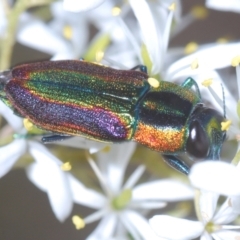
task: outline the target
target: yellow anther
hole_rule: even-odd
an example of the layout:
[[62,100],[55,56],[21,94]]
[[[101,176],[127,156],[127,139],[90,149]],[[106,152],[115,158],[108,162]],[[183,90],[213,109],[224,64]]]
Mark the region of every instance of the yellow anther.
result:
[[70,163],[71,162],[67,162],[61,165],[61,169],[64,171],[69,171],[73,168],[72,167]]
[[158,88],[160,85],[159,81],[157,79],[153,78],[148,78],[148,83],[154,88]]
[[232,60],[231,63],[231,64],[233,67],[237,67],[240,63],[240,55],[235,56]]
[[73,30],[71,26],[69,25],[65,25],[63,28],[63,35],[66,39],[70,40],[68,39],[72,39],[73,34]]
[[191,11],[191,12],[195,18],[200,19],[205,19],[208,15],[209,12],[208,11],[205,7],[201,6],[196,6],[192,8]]
[[197,57],[196,60],[195,58],[191,64],[191,69],[196,69],[200,66],[199,65]]
[[175,11],[176,7],[176,3],[174,2],[167,8],[171,11]]
[[105,153],[106,153],[110,152],[111,148],[110,146],[105,146],[101,151]]
[[80,217],[76,215],[75,215],[73,216],[72,217],[72,223],[74,224],[76,229],[79,230],[85,227],[85,223],[83,219]]
[[113,7],[112,10],[112,14],[113,16],[117,16],[120,15],[121,11],[121,8],[117,7]]
[[23,124],[24,126],[27,131],[31,131],[33,127],[34,126],[32,122],[31,122],[27,119],[26,118],[23,120]]
[[211,85],[212,85],[213,81],[213,79],[211,78],[204,80],[202,83],[203,86],[208,87]]
[[104,56],[104,52],[102,51],[97,51],[95,57],[95,58],[97,62],[101,62],[101,60],[102,60]]
[[23,124],[25,128],[28,132],[28,133],[35,134],[42,134],[46,131],[40,129],[35,125],[28,119],[25,118],[23,121]]
[[194,52],[198,49],[198,44],[195,42],[190,42],[185,46],[184,53],[186,54],[190,54]]
[[232,122],[231,120],[228,120],[224,122],[221,122],[221,130],[223,131],[227,131],[229,128]]

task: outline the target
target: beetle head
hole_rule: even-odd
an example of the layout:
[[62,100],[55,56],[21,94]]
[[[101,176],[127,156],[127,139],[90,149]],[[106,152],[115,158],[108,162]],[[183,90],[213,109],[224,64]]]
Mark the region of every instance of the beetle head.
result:
[[191,155],[196,158],[201,159],[210,159],[214,160],[220,158],[220,153],[222,145],[226,135],[226,131],[221,131],[221,123],[225,120],[223,116],[217,111],[213,109],[209,108],[203,107],[203,105],[199,105],[194,111],[191,116],[189,122],[189,133],[188,138],[186,144],[186,151]]

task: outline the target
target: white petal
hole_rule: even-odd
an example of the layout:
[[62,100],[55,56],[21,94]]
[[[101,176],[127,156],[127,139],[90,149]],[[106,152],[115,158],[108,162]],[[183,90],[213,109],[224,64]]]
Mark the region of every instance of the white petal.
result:
[[102,174],[104,175],[106,179],[108,184],[108,188],[110,188],[113,193],[119,193],[120,189],[121,188],[124,176],[127,165],[135,149],[136,145],[136,143],[132,142],[126,142],[128,143],[114,144],[110,146],[110,150],[106,151],[101,151],[97,153],[96,157],[98,161]]
[[140,165],[140,167],[139,165],[127,180],[124,185],[123,188],[126,189],[132,189],[134,185],[135,185],[142,175],[145,170],[145,166],[144,165]]
[[115,228],[116,228],[117,220],[117,215],[113,213],[112,214],[108,213],[108,215],[103,218],[100,222],[95,230],[88,236],[86,240],[102,240],[109,239],[113,236]]
[[84,138],[85,137],[71,137],[73,138],[66,139],[66,140],[53,143],[53,144],[57,144],[65,146],[75,147],[76,148],[89,149],[89,150],[92,154],[107,146],[108,144],[101,142],[99,142]]
[[157,215],[155,216],[149,220],[149,222],[154,231],[160,236],[168,239],[175,240],[186,240],[195,238],[200,236],[204,229],[204,226],[199,222],[195,221],[191,221],[183,219],[176,218],[165,215]]
[[220,231],[213,234],[214,237],[216,235],[220,239],[222,240],[222,239],[226,240],[224,239],[229,240],[238,240],[240,237],[240,232],[238,231],[228,231],[224,230],[226,231]]
[[240,214],[240,197],[238,196],[236,197],[232,197],[231,200],[231,205],[235,213],[236,213]]
[[27,16],[26,23],[25,25],[21,26],[19,31],[17,35],[17,40],[21,43],[25,45],[46,53],[54,55],[55,54],[60,52],[64,52],[71,51],[71,47],[70,44],[59,35],[58,35],[50,28],[45,24],[37,20],[33,19],[32,19]]
[[209,9],[210,8],[217,10],[226,11],[231,11],[235,12],[240,13],[240,7],[239,0],[230,0],[226,1],[212,0],[207,0],[206,5]]
[[212,192],[201,190],[200,193],[198,201],[195,202],[199,202],[199,208],[201,216],[201,221],[205,224],[211,220],[212,220],[214,214],[216,210],[217,203],[219,196],[218,194]]
[[91,189],[86,188],[82,183],[72,176],[68,174],[68,178],[72,192],[74,202],[75,202],[82,205],[97,209],[102,208],[106,203],[106,199],[103,195],[96,191]]
[[0,113],[6,120],[14,129],[15,130],[19,130],[22,126],[22,119],[13,114],[13,111],[2,102],[0,102]]
[[97,7],[105,1],[106,0],[90,0],[86,1],[76,0],[64,0],[63,6],[66,11],[76,12],[83,11],[87,11]]
[[72,209],[73,204],[72,200],[72,196],[70,186],[68,180],[68,173],[61,170],[61,166],[62,162],[53,155],[44,147],[40,144],[31,140],[29,143],[29,151],[33,156],[37,164],[32,164],[27,170],[27,175],[32,182],[42,190],[47,192],[51,206],[55,215],[59,221],[64,221],[69,215]]
[[59,221],[64,221],[68,217],[71,212],[73,206],[72,197],[68,180],[68,176],[67,178],[68,173],[62,171],[58,165],[51,162],[47,165],[41,163],[37,164],[32,164],[27,170],[27,175],[30,180],[38,187],[42,190],[47,192],[51,207],[55,215]]
[[240,187],[239,183],[240,181],[240,177],[239,173],[235,167],[227,163],[218,161],[205,161],[207,162],[196,163],[192,168],[189,175],[189,178],[193,186],[200,189],[204,189],[210,191],[224,195],[240,195]]
[[215,215],[213,219],[214,223],[221,225],[226,224],[227,224],[234,221],[237,217],[239,212],[237,211],[237,207],[236,205],[238,204],[239,200],[240,197],[238,195],[237,197],[233,197],[226,199],[227,200],[223,203],[218,211]]
[[[55,215],[59,221],[64,221],[70,214],[72,210],[73,205],[72,196],[68,182],[66,176],[67,174],[61,171],[56,171],[55,173],[51,173],[52,178],[55,180],[51,182],[48,187],[48,195],[51,206]],[[51,181],[51,178],[49,178],[49,181]]]
[[147,201],[136,201],[132,200],[132,203],[131,201],[129,205],[131,208],[135,208],[138,209],[136,208],[140,209],[138,208],[145,209],[157,209],[165,207],[167,204],[167,203],[159,201],[151,201],[153,200]]
[[137,213],[138,212],[128,210],[121,214],[121,219],[126,228],[129,230],[130,234],[132,233],[131,230],[132,228],[130,227],[133,227],[141,237],[141,239],[142,239],[161,240],[155,233],[151,228],[147,220]]
[[5,146],[0,148],[0,157],[1,155],[0,162],[0,177],[4,176],[12,167],[19,158],[20,157],[25,153],[26,149],[26,141],[23,139],[19,139],[21,140],[16,140],[9,144]]
[[85,223],[85,224],[89,224],[99,220],[102,218],[104,218],[107,214],[108,216],[109,211],[110,210],[106,208],[102,208],[98,210],[87,216],[83,219]]
[[[207,232],[204,232],[201,237],[200,240],[213,240],[213,239]],[[218,239],[214,239],[215,240],[220,240]]]
[[62,165],[62,162],[52,154],[51,154],[49,150],[41,144],[37,142],[33,141],[29,141],[29,151],[30,153],[34,158],[36,162],[43,164],[47,167],[49,163],[54,163],[60,166]]
[[37,187],[43,191],[47,191],[48,184],[47,179],[43,177],[43,173],[46,167],[42,164],[41,164],[34,163],[30,165],[26,170],[27,175],[30,181],[34,183]]
[[160,54],[159,43],[160,41],[158,37],[157,30],[151,11],[149,7],[149,6],[145,0],[130,0],[129,2],[136,17],[139,23],[142,32],[143,40],[145,44],[152,62],[152,63],[156,63],[153,65],[153,69],[151,69],[152,74],[157,74],[160,70],[160,66],[158,65],[160,62]]
[[[230,44],[209,45],[204,47],[200,50],[186,57],[185,57],[174,63],[168,68],[168,73],[167,71],[168,78],[170,78],[174,76],[178,71],[187,68],[185,69],[190,69],[190,66],[192,62],[197,58],[198,62],[199,67],[195,70],[199,72],[206,70],[217,69],[229,66],[231,65],[232,58],[236,56],[236,53],[240,51],[240,43],[228,43]],[[219,53],[220,54],[225,57],[219,57]]]
[[72,51],[68,51],[66,52],[60,52],[53,55],[53,57],[51,57],[51,61],[64,60],[74,59],[75,57],[74,53]]
[[154,200],[159,199],[165,201],[176,201],[185,199],[189,199],[193,198],[193,192],[192,188],[185,185],[178,181],[170,180],[157,180],[159,181],[155,181],[141,184],[135,187],[132,192],[132,196],[133,200],[147,200],[145,199]]

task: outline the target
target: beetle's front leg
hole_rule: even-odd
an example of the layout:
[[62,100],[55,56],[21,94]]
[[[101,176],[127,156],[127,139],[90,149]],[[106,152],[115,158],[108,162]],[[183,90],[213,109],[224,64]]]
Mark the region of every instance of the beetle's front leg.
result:
[[189,173],[189,169],[190,170],[188,165],[186,164],[181,160],[176,157],[177,156],[171,155],[163,155],[163,157],[166,163],[175,169],[186,175],[190,174]]
[[190,77],[186,79],[181,85],[183,88],[187,88],[188,89],[192,88],[192,86],[194,86],[197,94],[200,99],[201,99],[201,96],[199,88],[197,82],[192,78]]
[[147,73],[147,67],[144,65],[138,65],[134,67],[129,70],[138,70],[138,69],[142,72]]
[[66,140],[73,137],[74,136],[59,135],[53,135],[45,137],[44,137],[41,139],[44,144],[49,143],[60,141]]

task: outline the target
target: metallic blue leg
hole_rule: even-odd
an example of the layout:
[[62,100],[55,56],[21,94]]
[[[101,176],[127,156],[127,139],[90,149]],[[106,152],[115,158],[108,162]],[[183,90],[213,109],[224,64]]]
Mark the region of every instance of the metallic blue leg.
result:
[[55,142],[58,141],[62,141],[73,137],[73,136],[57,135],[52,135],[50,136],[44,137],[41,139],[44,144],[49,143]]
[[173,155],[163,155],[163,157],[166,163],[173,168],[186,175],[190,174],[189,173],[189,169],[190,170],[188,165],[186,164],[181,160],[177,158]]
[[144,65],[138,65],[133,68],[129,70],[138,70],[138,69],[142,72],[147,73],[147,67]]
[[195,90],[199,98],[201,99],[201,96],[197,82],[192,78],[190,77],[186,79],[181,85],[184,89],[185,88],[189,89],[193,87],[194,85],[195,89]]

